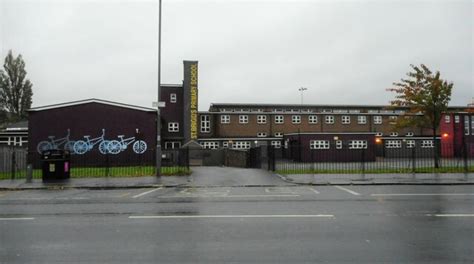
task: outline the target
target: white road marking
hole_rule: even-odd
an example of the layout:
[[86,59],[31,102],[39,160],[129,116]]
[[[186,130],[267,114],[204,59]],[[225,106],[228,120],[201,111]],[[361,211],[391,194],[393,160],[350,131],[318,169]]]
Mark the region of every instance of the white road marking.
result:
[[286,194],[294,194],[294,192],[290,190],[289,189],[284,187],[283,188],[279,187],[281,188],[270,187],[272,188],[265,188],[265,192],[267,193],[271,193]]
[[136,195],[132,196],[132,198],[138,198],[151,193],[162,189],[162,187],[158,187],[160,188],[153,189],[149,191],[144,192]]
[[129,219],[184,219],[189,218],[187,219],[206,218],[334,218],[334,215],[326,214],[320,214],[316,215],[167,215],[145,216],[129,216]]
[[474,194],[474,193],[402,193],[396,194],[398,193],[393,193],[391,194],[371,194],[371,196],[473,196]]
[[309,188],[308,186],[308,189],[316,194],[320,194],[321,193],[313,188]]
[[426,216],[445,217],[474,217],[474,214],[426,214]]
[[224,195],[220,196],[212,195],[206,195],[202,194],[204,195],[192,195],[180,196],[176,195],[172,196],[162,196],[158,198],[162,199],[191,198],[259,198],[264,197],[262,198],[269,197],[298,197],[301,195],[289,194],[278,194],[273,195],[269,194],[265,195]]
[[33,220],[36,218],[27,217],[24,217],[20,218],[0,218],[0,221],[18,221],[29,220]]
[[334,187],[343,191],[347,192],[356,196],[358,196],[361,194],[354,191],[348,189],[340,186],[334,186]]

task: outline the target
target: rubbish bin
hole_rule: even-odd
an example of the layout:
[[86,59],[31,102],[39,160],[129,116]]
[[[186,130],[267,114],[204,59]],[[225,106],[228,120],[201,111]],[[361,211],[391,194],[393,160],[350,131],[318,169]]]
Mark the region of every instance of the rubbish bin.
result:
[[43,152],[41,156],[42,166],[42,178],[43,182],[52,181],[56,181],[65,180],[70,178],[70,152],[63,150],[48,150]]

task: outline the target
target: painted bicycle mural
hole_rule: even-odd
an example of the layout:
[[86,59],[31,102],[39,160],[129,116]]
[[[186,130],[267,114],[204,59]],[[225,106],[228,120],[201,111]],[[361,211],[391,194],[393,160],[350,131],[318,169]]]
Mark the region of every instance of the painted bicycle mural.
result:
[[[118,135],[116,139],[105,139],[106,130],[102,128],[101,135],[93,138],[89,135],[84,135],[82,139],[76,140],[70,140],[70,131],[68,128],[66,136],[55,140],[55,136],[48,136],[48,140],[45,140],[38,143],[37,148],[38,153],[42,153],[49,150],[57,149],[68,150],[71,154],[82,155],[93,150],[97,146],[100,154],[111,154],[116,155],[128,149],[128,145],[132,145],[133,152],[137,154],[142,154],[146,152],[147,148],[147,143],[143,140],[132,137],[125,138],[125,135]],[[138,134],[138,129],[136,129],[136,130]]]

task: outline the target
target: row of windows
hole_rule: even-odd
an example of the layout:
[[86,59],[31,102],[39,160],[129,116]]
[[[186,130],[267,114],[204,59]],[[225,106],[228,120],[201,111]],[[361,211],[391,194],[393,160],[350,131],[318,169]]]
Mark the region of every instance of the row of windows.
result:
[[[289,109],[277,108],[271,109],[251,108],[253,109],[247,108],[219,108],[219,112],[268,112],[281,113],[285,112],[290,113],[311,113],[315,112],[328,113],[348,113],[355,114],[363,112],[358,109],[348,109],[350,110],[342,109]],[[391,113],[398,114],[402,114],[406,111],[400,110],[379,110],[369,109],[366,113],[372,113],[393,114]]]
[[[385,143],[385,147],[388,148],[402,148],[402,140],[387,140]],[[434,146],[433,140],[422,140],[421,143],[421,148],[433,148]],[[406,140],[405,142],[406,148],[415,148],[416,146],[416,141],[414,140]]]
[[[274,124],[283,124],[286,116],[280,115],[274,115]],[[257,124],[267,124],[267,115],[257,115]],[[308,115],[308,124],[318,124],[318,115]],[[335,124],[335,116],[331,115],[324,116],[324,120],[326,124]],[[247,124],[249,121],[249,115],[239,115],[239,124]],[[301,124],[301,115],[291,115],[291,122],[294,124]],[[221,115],[220,120],[221,124],[230,124],[230,115]],[[351,116],[341,116],[341,124],[351,124]],[[367,124],[367,116],[357,116],[357,124]],[[373,116],[373,124],[382,124],[382,116]],[[398,117],[396,116],[389,116],[390,123],[395,123]]]
[[[241,149],[250,149],[251,145],[251,141],[239,141],[233,142],[231,143],[227,141],[223,141],[222,143],[222,147],[224,148]],[[200,142],[201,146],[205,149],[216,149],[220,148],[220,143],[217,141],[202,141],[204,142]],[[275,147],[276,148],[281,148],[281,142],[279,141],[271,141],[271,146]]]
[[[330,149],[330,145],[331,145],[329,140],[310,140],[310,149]],[[367,141],[365,140],[352,140],[348,141],[348,149],[367,149]],[[335,148],[338,149],[343,149],[343,141],[341,140],[336,140],[335,143]]]

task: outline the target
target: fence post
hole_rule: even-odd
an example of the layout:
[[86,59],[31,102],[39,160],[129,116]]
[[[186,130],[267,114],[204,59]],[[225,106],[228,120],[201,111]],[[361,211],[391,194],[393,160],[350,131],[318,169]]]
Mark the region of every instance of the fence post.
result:
[[110,172],[109,171],[110,164],[109,163],[109,157],[108,153],[105,154],[106,158],[106,169],[105,173],[106,175],[104,176],[108,177]]
[[190,164],[190,157],[189,146],[187,146],[186,149],[186,160],[185,158],[186,163],[186,167],[189,172]]
[[16,154],[14,148],[12,152],[11,167],[11,178],[12,180],[15,179],[16,167]]
[[361,163],[362,178],[366,177],[365,176],[365,148],[363,148],[362,151],[362,160],[361,158],[362,164]]
[[412,173],[416,173],[416,145],[412,147],[411,157],[412,163]]
[[467,144],[466,140],[463,139],[463,158],[464,168],[464,172],[467,173],[468,171],[468,161],[467,148]]
[[26,177],[26,183],[30,183],[32,182],[33,172],[33,168],[32,164],[28,164],[27,166]]

